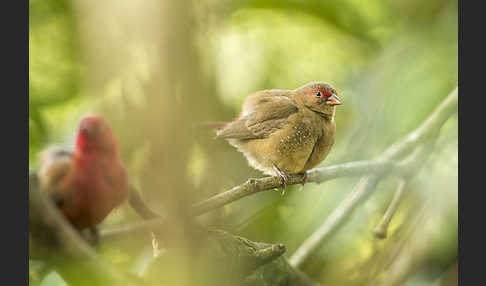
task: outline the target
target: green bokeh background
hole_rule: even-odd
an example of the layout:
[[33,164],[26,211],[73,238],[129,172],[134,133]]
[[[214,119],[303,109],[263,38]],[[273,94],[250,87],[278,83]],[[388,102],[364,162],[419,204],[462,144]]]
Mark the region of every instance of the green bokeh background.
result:
[[[204,114],[196,118],[215,121],[229,120],[238,114],[245,96],[256,90],[274,88],[293,89],[313,80],[322,80],[333,84],[344,102],[338,109],[336,117],[337,135],[335,147],[321,166],[357,160],[373,159],[397,139],[411,131],[457,86],[458,68],[457,1],[442,0],[420,1],[379,0],[229,1],[188,2],[194,20],[190,36],[198,61],[197,70],[203,79],[204,90],[186,88],[183,97],[202,97]],[[29,168],[37,169],[37,152],[51,143],[71,147],[79,119],[87,113],[99,113],[110,119],[119,138],[123,159],[134,183],[142,188],[154,207],[162,212],[167,209],[157,198],[156,190],[145,190],[143,172],[152,166],[156,147],[144,138],[160,131],[154,122],[139,130],[129,129],[129,117],[136,112],[157,113],[142,83],[151,76],[150,64],[160,51],[144,33],[157,34],[158,26],[152,22],[130,17],[132,1],[112,2],[92,6],[103,20],[90,26],[83,6],[75,1],[29,0]],[[310,276],[327,285],[369,285],[377,277],[393,277],[405,285],[456,285],[457,261],[457,114],[444,125],[436,148],[424,167],[407,187],[405,197],[391,224],[389,238],[383,241],[373,238],[371,231],[381,218],[397,183],[397,178],[391,177],[382,182],[377,190],[301,269]],[[277,192],[265,192],[245,198],[201,219],[203,223],[258,241],[286,244],[288,256],[314,231],[351,190],[359,178],[350,177],[331,181],[321,185],[307,184],[302,192],[295,186],[283,197]],[[248,167],[244,158],[226,143],[212,140],[212,132],[197,131],[187,144],[187,170],[194,192],[191,196],[196,201],[243,183],[248,177],[262,177],[260,173]],[[104,258],[118,266],[134,272],[146,256],[149,239],[135,239],[103,246],[100,251]],[[108,228],[139,220],[130,208],[124,205],[108,217],[101,227]],[[62,285],[61,279],[53,273],[39,280],[40,285]],[[110,31],[105,38],[91,35],[101,23],[100,34]],[[192,117],[179,128],[193,128]],[[93,65],[93,51],[98,54]]]

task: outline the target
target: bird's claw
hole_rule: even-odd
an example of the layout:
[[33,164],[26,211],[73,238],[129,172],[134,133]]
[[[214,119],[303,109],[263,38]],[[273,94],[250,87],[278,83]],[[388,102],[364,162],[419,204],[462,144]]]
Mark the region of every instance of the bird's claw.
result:
[[305,172],[303,173],[303,177],[302,186],[303,186],[307,183],[308,177],[308,176],[307,172]]
[[281,195],[284,195],[285,193],[285,189],[286,189],[289,178],[289,175],[284,172],[283,172],[274,165],[274,169],[279,177],[282,179],[282,185],[281,183],[282,191]]
[[285,191],[287,186],[288,180],[288,176],[286,174],[282,174],[284,175],[281,175],[282,181],[282,191],[281,195],[283,196],[285,193]]
[[301,185],[298,190],[298,191],[302,191],[304,187],[304,186],[307,182],[308,178],[308,176],[307,172],[304,172],[299,174],[302,175],[302,180]]

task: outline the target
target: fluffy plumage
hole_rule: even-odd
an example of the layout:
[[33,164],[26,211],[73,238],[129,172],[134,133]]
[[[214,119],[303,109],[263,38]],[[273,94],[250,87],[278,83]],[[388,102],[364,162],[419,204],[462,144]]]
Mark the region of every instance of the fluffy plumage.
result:
[[244,102],[241,114],[234,121],[224,124],[217,134],[217,138],[227,139],[230,144],[244,154],[251,166],[267,174],[284,176],[288,174],[304,173],[324,160],[330,151],[334,143],[336,129],[334,119],[335,106],[341,104],[335,89],[325,82],[311,82],[295,90],[262,90],[249,95]]

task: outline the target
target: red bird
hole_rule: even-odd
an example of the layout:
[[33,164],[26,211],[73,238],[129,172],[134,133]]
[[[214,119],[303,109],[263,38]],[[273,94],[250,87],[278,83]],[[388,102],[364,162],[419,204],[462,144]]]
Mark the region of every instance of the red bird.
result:
[[119,155],[117,140],[108,123],[105,119],[95,116],[90,116],[82,119],[79,125],[74,151],[69,151],[56,147],[51,147],[41,153],[41,167],[38,175],[41,188],[53,199],[67,219],[74,227],[80,230],[86,228],[93,229],[115,208],[122,204],[127,198],[129,194],[129,187],[128,178]]

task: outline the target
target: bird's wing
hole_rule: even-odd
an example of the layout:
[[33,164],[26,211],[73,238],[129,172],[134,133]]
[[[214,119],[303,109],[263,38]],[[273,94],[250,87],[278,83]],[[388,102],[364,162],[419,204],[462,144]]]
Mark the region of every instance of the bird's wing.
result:
[[274,132],[282,128],[287,121],[287,118],[298,111],[298,107],[286,96],[273,95],[269,96],[261,96],[257,99],[253,98],[252,106],[246,109],[239,118],[232,122],[227,124],[223,129],[218,132],[216,138],[245,140],[252,139],[265,138]]
[[40,162],[41,167],[39,173],[40,187],[54,200],[56,204],[61,205],[63,200],[60,185],[69,174],[72,169],[72,160],[71,162],[72,152],[58,147],[51,147],[41,153]]

